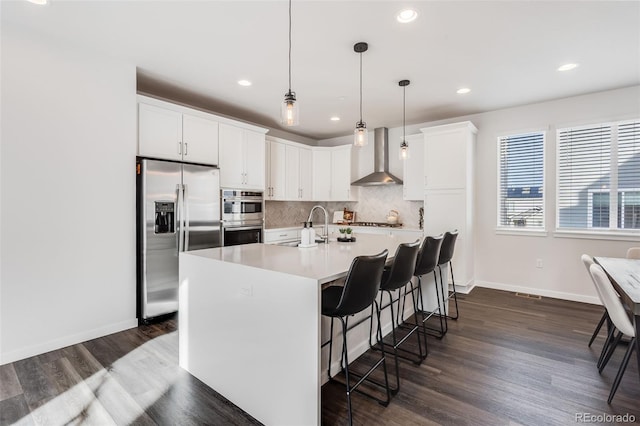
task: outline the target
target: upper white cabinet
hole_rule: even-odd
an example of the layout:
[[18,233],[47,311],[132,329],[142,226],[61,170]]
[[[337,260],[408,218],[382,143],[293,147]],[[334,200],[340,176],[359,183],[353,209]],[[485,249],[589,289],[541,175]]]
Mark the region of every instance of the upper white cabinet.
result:
[[142,98],[138,105],[138,154],[147,157],[214,165],[218,165],[218,122],[211,118],[207,118],[208,114],[195,110],[188,114],[189,109],[168,103],[152,99]]
[[457,229],[459,233],[455,247],[453,261],[457,286],[472,286],[474,277],[473,235],[474,209],[474,161],[476,128],[470,121],[420,129],[424,135],[424,235],[437,235],[446,231]]
[[405,137],[409,146],[409,157],[404,160],[403,179],[403,199],[421,201],[424,199],[424,149],[424,134],[418,134]]
[[312,199],[312,152],[310,147],[297,143],[270,137],[267,141],[268,150],[267,161],[267,178],[266,199],[273,200],[306,201]]
[[424,189],[441,189],[464,188],[471,184],[473,167],[473,153],[475,137],[477,130],[473,124],[468,122],[464,122],[421,129],[425,136],[424,157]]
[[272,200],[285,200],[286,169],[285,164],[286,158],[285,153],[286,145],[283,143],[275,141],[276,140],[267,139],[267,151],[266,158],[267,162],[266,167],[266,188],[265,199]]
[[265,132],[256,131],[224,123],[219,123],[220,185],[225,188],[244,189],[249,189],[261,191],[265,191]]
[[336,147],[323,147],[313,148],[313,200],[318,201],[348,201],[352,200],[351,187],[351,145],[344,145]]
[[313,151],[313,168],[312,191],[313,200],[318,201],[326,201],[331,200],[331,194],[332,180],[328,178],[331,172],[331,150],[328,148],[315,148]]

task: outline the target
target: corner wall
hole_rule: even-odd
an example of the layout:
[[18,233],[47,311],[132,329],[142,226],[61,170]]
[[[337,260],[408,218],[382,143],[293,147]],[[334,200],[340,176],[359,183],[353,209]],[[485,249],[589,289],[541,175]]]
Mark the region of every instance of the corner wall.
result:
[[0,364],[6,363],[135,326],[135,166],[136,144],[136,71],[133,65],[60,44],[8,24],[3,26],[1,37],[2,84],[1,97],[1,193],[2,215],[0,221],[1,242],[0,263]]

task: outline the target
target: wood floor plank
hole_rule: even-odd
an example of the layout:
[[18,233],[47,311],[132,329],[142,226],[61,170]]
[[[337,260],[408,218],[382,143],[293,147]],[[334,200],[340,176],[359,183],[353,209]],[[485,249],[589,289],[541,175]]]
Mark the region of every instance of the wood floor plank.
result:
[[[448,321],[449,331],[442,339],[429,338],[429,357],[419,366],[400,360],[401,389],[386,408],[358,393],[353,396],[354,424],[402,426],[409,425],[574,425],[576,413],[632,415],[640,422],[640,387],[637,363],[632,359],[612,404],[605,402],[625,349],[619,347],[601,375],[595,366],[605,339],[603,331],[591,348],[586,347],[592,331],[602,314],[602,307],[547,298],[538,300],[519,297],[507,292],[477,288],[458,299],[461,315],[459,321]],[[252,425],[260,423],[178,366],[178,326],[175,317],[158,323],[146,325],[0,367],[0,396],[0,425],[33,425],[68,424]],[[322,387],[322,425],[343,425],[347,422],[345,388],[331,381]],[[378,354],[370,351],[354,362],[357,368],[376,358]],[[409,349],[416,350],[414,338],[406,342]],[[388,367],[391,373],[395,372],[390,357]]]
[[0,366],[0,402],[13,397],[19,395],[23,393],[23,391],[15,371],[13,364],[8,364]]

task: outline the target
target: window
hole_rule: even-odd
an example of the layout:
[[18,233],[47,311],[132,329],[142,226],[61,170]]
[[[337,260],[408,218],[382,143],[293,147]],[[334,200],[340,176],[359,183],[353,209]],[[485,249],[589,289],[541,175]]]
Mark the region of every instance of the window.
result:
[[523,229],[544,229],[544,196],[543,192],[544,182],[544,132],[531,133],[507,136],[498,138],[500,159],[498,225],[500,227],[510,227]]
[[576,128],[558,129],[557,228],[567,230],[629,230],[640,229],[640,120],[601,124]]

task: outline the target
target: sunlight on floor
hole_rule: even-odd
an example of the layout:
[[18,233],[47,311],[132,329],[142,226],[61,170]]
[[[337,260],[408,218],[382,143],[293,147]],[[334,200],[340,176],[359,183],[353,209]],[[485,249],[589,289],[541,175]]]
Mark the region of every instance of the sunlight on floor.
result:
[[157,348],[167,345],[169,340],[178,339],[177,331],[155,338],[130,352],[107,368],[99,371],[83,381],[71,366],[68,360],[63,359],[64,374],[68,375],[67,380],[77,382],[74,386],[43,405],[18,421],[15,425],[30,425],[34,423],[40,425],[101,425],[130,424],[145,413],[145,409],[153,404],[167,392],[176,380],[180,371],[175,357],[164,357],[160,355],[168,352]]

